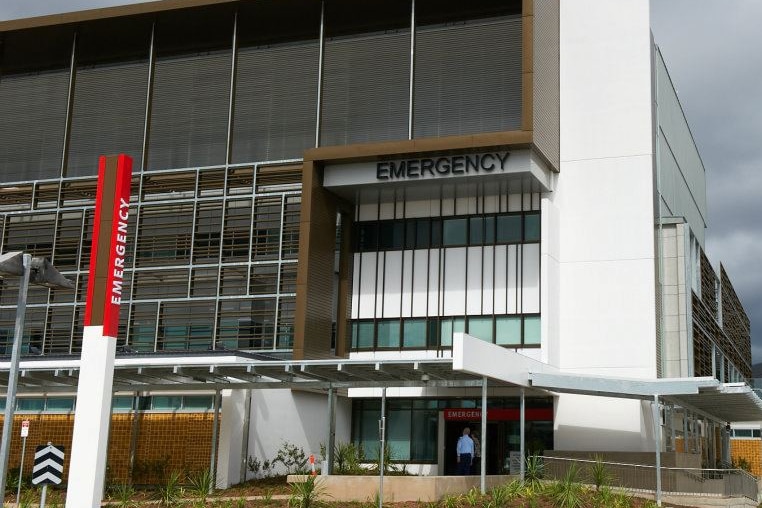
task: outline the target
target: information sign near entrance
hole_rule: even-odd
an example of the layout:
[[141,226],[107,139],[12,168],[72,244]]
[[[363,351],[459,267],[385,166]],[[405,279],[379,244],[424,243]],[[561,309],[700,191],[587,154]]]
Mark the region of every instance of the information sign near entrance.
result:
[[70,508],[100,507],[104,481],[111,408],[116,341],[125,265],[129,211],[132,159],[125,155],[100,157],[96,204],[81,359],[66,506]]

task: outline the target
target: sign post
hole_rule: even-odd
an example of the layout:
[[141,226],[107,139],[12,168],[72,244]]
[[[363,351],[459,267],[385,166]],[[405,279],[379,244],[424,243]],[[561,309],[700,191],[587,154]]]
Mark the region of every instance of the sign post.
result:
[[21,487],[23,479],[23,469],[25,453],[26,443],[27,437],[28,437],[30,421],[28,420],[23,420],[22,422],[20,435],[22,438],[22,448],[20,464],[16,498],[16,504],[18,507],[20,500],[20,495]]
[[70,466],[66,503],[67,508],[100,508],[103,491],[111,410],[114,362],[126,256],[132,161],[127,155],[100,157],[93,236],[85,313],[84,328]]
[[44,508],[45,504],[48,484],[59,484],[62,482],[64,457],[64,450],[62,446],[53,445],[49,442],[45,445],[41,445],[36,448],[32,479],[34,485],[43,484],[41,496],[40,507]]

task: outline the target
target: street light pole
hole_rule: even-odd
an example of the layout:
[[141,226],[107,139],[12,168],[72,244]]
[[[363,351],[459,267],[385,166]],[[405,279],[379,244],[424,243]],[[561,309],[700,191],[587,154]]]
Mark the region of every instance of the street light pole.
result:
[[19,289],[15,325],[14,338],[12,348],[11,361],[5,405],[2,435],[2,443],[0,447],[0,500],[4,499],[5,493],[12,427],[13,427],[13,415],[15,410],[19,363],[24,326],[26,302],[31,268],[31,254],[14,253],[21,256],[21,268]]
[[13,418],[15,410],[21,347],[23,340],[23,335],[28,288],[30,283],[51,288],[74,288],[73,282],[60,274],[46,258],[34,258],[29,254],[16,251],[0,255],[0,274],[20,277],[14,336],[5,405],[2,435],[2,442],[0,446],[0,506],[5,495]]

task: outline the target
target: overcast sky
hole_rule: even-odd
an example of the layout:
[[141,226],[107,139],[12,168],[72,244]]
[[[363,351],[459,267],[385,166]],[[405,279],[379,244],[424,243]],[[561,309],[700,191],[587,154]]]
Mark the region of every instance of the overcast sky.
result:
[[[708,255],[717,268],[720,261],[724,264],[751,319],[754,362],[762,362],[762,195],[762,65],[762,32],[758,26],[762,16],[762,0],[652,0],[652,27],[656,42],[660,46],[706,168],[709,215],[707,238]],[[0,20],[129,3],[123,0],[0,0]]]

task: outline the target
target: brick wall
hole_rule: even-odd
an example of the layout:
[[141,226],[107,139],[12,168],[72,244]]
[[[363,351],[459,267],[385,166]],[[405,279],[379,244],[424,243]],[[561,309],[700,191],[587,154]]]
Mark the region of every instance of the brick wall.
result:
[[[125,483],[131,480],[137,484],[161,483],[164,476],[175,470],[185,473],[192,473],[208,468],[210,464],[213,413],[130,413],[112,414],[109,442],[107,468],[107,482]],[[9,470],[18,469],[23,445],[20,430],[22,420],[30,420],[30,427],[24,462],[24,476],[31,473],[35,448],[49,441],[56,445],[63,445],[65,449],[64,483],[68,474],[74,418],[74,414],[18,414],[14,416],[9,463]],[[134,439],[135,462],[131,475],[130,470],[131,448]]]

